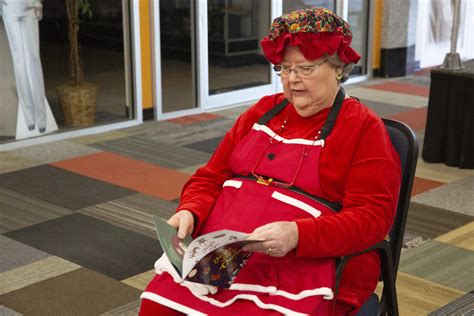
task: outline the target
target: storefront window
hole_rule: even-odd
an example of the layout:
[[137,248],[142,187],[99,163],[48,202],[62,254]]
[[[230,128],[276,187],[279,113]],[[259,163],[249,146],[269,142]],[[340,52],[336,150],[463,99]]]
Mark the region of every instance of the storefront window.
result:
[[[77,14],[80,21],[77,41],[78,55],[70,54],[67,2],[63,0],[33,1],[26,0],[4,0],[0,26],[0,110],[0,142],[6,142],[37,136],[122,121],[132,118],[130,85],[132,80],[128,79],[130,57],[128,24],[128,1],[104,0],[94,0],[84,1],[89,6],[82,8],[86,14]],[[83,70],[83,85],[63,86],[72,83],[71,68]]]
[[283,3],[283,12],[286,13],[296,10],[300,9],[316,7],[323,7],[331,10],[335,12],[336,9],[335,4],[335,0],[295,0],[297,1],[289,0],[284,0]]
[[270,83],[270,69],[267,62],[262,53],[259,42],[267,34],[270,23],[270,0],[208,0],[208,36],[209,58],[209,91],[210,95],[263,85]]

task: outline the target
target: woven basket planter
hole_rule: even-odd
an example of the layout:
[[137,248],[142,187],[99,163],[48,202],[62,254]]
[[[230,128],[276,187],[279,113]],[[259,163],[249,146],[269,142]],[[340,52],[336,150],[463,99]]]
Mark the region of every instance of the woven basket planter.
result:
[[74,86],[66,84],[57,87],[57,91],[61,110],[63,117],[63,122],[65,126],[80,127],[92,125],[95,121],[97,92],[97,85],[92,83],[84,83],[78,86]]

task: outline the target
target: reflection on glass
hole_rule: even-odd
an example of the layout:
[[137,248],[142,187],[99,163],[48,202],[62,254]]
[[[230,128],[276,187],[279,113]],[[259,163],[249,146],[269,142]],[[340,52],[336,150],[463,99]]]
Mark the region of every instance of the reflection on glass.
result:
[[209,87],[209,95],[262,85],[270,84],[270,70],[258,42],[267,34],[270,23],[270,0],[208,0],[208,7]]
[[283,3],[283,12],[286,13],[296,10],[300,9],[316,7],[322,7],[335,11],[336,7],[335,6],[335,0],[284,0]]
[[194,8],[191,0],[172,1],[170,0],[162,0],[160,3],[160,23],[162,82],[162,111],[163,113],[192,108],[196,106],[195,98],[194,79],[195,74],[194,69],[194,29],[193,22]]
[[[96,124],[125,120],[128,116],[127,106],[128,102],[125,88],[128,83],[125,78],[125,59],[130,57],[125,55],[124,47],[125,31],[124,24],[130,21],[123,21],[123,10],[121,2],[113,1],[91,1],[91,17],[82,17],[79,34],[79,42],[85,81],[92,82],[98,85]],[[48,100],[57,105],[55,88],[62,83],[69,81],[69,69],[66,8],[63,1],[57,0],[43,2],[44,16],[40,24],[41,52]]]
[[353,33],[353,37],[351,45],[361,56],[360,60],[354,68],[351,74],[356,75],[367,74],[367,37],[368,27],[369,5],[368,0],[352,0],[348,1],[349,5],[348,10],[348,18],[347,20],[351,27]]
[[[81,22],[79,26],[78,40],[84,73],[84,80],[98,85],[94,125],[111,123],[125,120],[131,118],[134,113],[127,107],[131,105],[130,92],[130,83],[126,78],[127,67],[125,61],[131,57],[127,54],[130,41],[128,13],[129,9],[127,1],[107,0],[90,0],[91,15],[80,15]],[[69,127],[64,126],[62,112],[59,108],[58,96],[56,90],[61,84],[70,82],[69,70],[70,64],[69,58],[68,21],[65,0],[49,0],[43,2],[43,16],[39,23],[39,41],[40,55],[43,72],[46,98],[61,131]],[[0,142],[14,140],[9,138],[5,138],[0,134]],[[16,99],[17,89],[8,88],[9,93],[13,92]],[[1,35],[0,41],[4,40],[5,33]],[[1,42],[2,47],[1,54],[5,46]],[[2,72],[1,77],[6,74]]]

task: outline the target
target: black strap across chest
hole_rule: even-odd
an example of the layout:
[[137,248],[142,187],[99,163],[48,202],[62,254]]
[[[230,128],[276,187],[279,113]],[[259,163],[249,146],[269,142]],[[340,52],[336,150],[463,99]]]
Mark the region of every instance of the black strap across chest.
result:
[[[345,93],[344,88],[340,87],[329,113],[327,119],[324,124],[320,134],[319,139],[325,139],[329,135],[333,128],[345,97]],[[258,124],[262,125],[266,125],[269,121],[284,109],[289,102],[286,98],[284,100],[271,109],[266,113],[259,119]]]

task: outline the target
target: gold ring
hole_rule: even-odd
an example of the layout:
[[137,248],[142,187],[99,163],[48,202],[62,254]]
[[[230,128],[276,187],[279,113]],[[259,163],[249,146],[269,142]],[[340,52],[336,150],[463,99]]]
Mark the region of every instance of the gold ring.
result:
[[268,248],[267,250],[270,254],[272,252],[272,248]]

